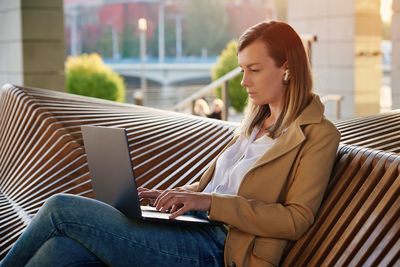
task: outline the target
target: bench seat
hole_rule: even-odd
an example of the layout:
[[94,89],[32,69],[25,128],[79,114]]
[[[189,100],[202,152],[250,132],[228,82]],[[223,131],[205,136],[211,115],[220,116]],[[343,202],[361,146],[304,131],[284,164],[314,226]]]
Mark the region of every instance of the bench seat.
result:
[[[172,112],[34,88],[5,85],[0,100],[0,259],[4,257],[12,245],[47,198],[58,193],[69,193],[89,197],[93,196],[80,127],[86,124],[127,128],[128,141],[138,185],[161,189],[172,188],[197,181],[215,157],[232,138],[237,124]],[[282,261],[282,266],[307,266],[380,265],[384,266],[400,264],[399,240],[400,234],[400,200],[399,151],[400,111],[335,122],[342,134],[342,138],[330,183],[319,213],[313,226],[299,241],[290,243]]]

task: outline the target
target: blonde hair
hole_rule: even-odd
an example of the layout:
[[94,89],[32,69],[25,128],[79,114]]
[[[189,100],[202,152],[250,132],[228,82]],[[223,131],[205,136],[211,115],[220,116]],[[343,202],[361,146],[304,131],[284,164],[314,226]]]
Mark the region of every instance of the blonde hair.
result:
[[206,116],[210,114],[210,111],[208,103],[203,99],[200,98],[195,101],[194,112],[196,115],[201,116]]
[[217,98],[215,100],[214,98],[213,105],[214,110],[216,107],[217,107],[221,109],[224,107],[224,103],[221,99]]
[[[269,56],[272,57],[277,67],[282,67],[287,61],[290,75],[290,79],[286,87],[282,109],[275,123],[267,129],[266,134],[273,138],[278,137],[302,112],[312,99],[312,77],[311,70],[308,58],[302,42],[299,36],[291,26],[286,23],[277,21],[266,21],[255,25],[246,30],[239,39],[238,49],[238,53],[254,42],[257,41],[262,41],[266,46]],[[271,113],[269,105],[255,105],[249,100],[244,117],[240,125],[236,131],[236,134],[244,134],[248,138],[255,127],[262,128],[264,121]]]

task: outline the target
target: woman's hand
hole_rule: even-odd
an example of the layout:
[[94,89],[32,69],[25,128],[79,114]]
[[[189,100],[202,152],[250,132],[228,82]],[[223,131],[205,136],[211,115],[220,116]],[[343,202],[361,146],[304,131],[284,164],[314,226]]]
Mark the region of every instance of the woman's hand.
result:
[[190,210],[206,211],[210,211],[211,201],[211,195],[209,194],[198,192],[194,192],[180,189],[164,190],[157,198],[154,204],[155,204],[156,209],[162,212],[167,212],[169,209],[171,214],[169,218],[172,219],[185,213]]
[[154,206],[154,204],[157,198],[163,191],[163,190],[148,189],[143,187],[138,187],[138,192],[139,200],[148,199],[151,206]]

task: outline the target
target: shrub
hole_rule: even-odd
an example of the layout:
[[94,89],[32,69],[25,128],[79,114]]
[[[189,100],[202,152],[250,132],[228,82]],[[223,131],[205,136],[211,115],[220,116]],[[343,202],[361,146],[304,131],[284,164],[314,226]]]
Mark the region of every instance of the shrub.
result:
[[[217,62],[214,66],[212,72],[212,79],[213,81],[219,78],[228,73],[234,69],[238,66],[237,55],[237,41],[230,41],[226,46],[226,47],[218,58]],[[230,104],[237,112],[243,112],[246,105],[248,96],[246,90],[240,84],[242,78],[242,74],[228,81],[228,93]],[[217,88],[217,96],[221,99],[221,88]]]
[[75,94],[93,97],[121,102],[125,102],[125,95],[126,87],[123,78],[106,65],[104,63],[99,55],[95,53],[89,55],[85,54],[77,57],[68,57],[66,64],[66,82],[67,92]]

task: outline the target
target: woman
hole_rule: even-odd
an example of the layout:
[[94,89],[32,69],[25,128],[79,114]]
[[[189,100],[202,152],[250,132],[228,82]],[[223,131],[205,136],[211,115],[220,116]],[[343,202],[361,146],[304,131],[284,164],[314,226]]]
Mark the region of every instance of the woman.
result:
[[207,101],[201,98],[195,101],[194,110],[194,114],[198,116],[205,117],[207,117],[210,113],[210,109],[208,104]]
[[222,118],[222,110],[224,106],[223,101],[220,99],[216,98],[213,102],[213,110],[214,111],[210,112],[210,108],[206,100],[200,98],[195,101],[194,109],[194,113],[195,115],[205,117],[217,119],[221,120]]
[[213,100],[213,112],[211,113],[206,117],[211,118],[222,120],[222,112],[224,105],[223,101],[221,99],[217,98]]
[[209,225],[203,226],[144,223],[129,220],[113,208],[93,200],[75,196],[61,195],[50,198],[12,249],[0,266],[20,266],[27,264],[31,266],[94,265],[105,264],[115,266],[222,266],[278,266],[288,240],[295,240],[301,237],[313,222],[328,182],[340,136],[334,125],[323,117],[324,108],[318,97],[312,93],[312,82],[309,64],[302,42],[296,32],[286,23],[273,21],[260,23],[248,29],[240,38],[238,48],[238,62],[243,71],[242,85],[247,89],[249,100],[247,113],[236,133],[236,136],[212,164],[197,183],[172,190],[163,191],[139,188],[139,197],[152,199],[158,210],[171,213],[170,217],[174,218],[189,211],[207,212],[209,219],[223,222],[227,226]]

